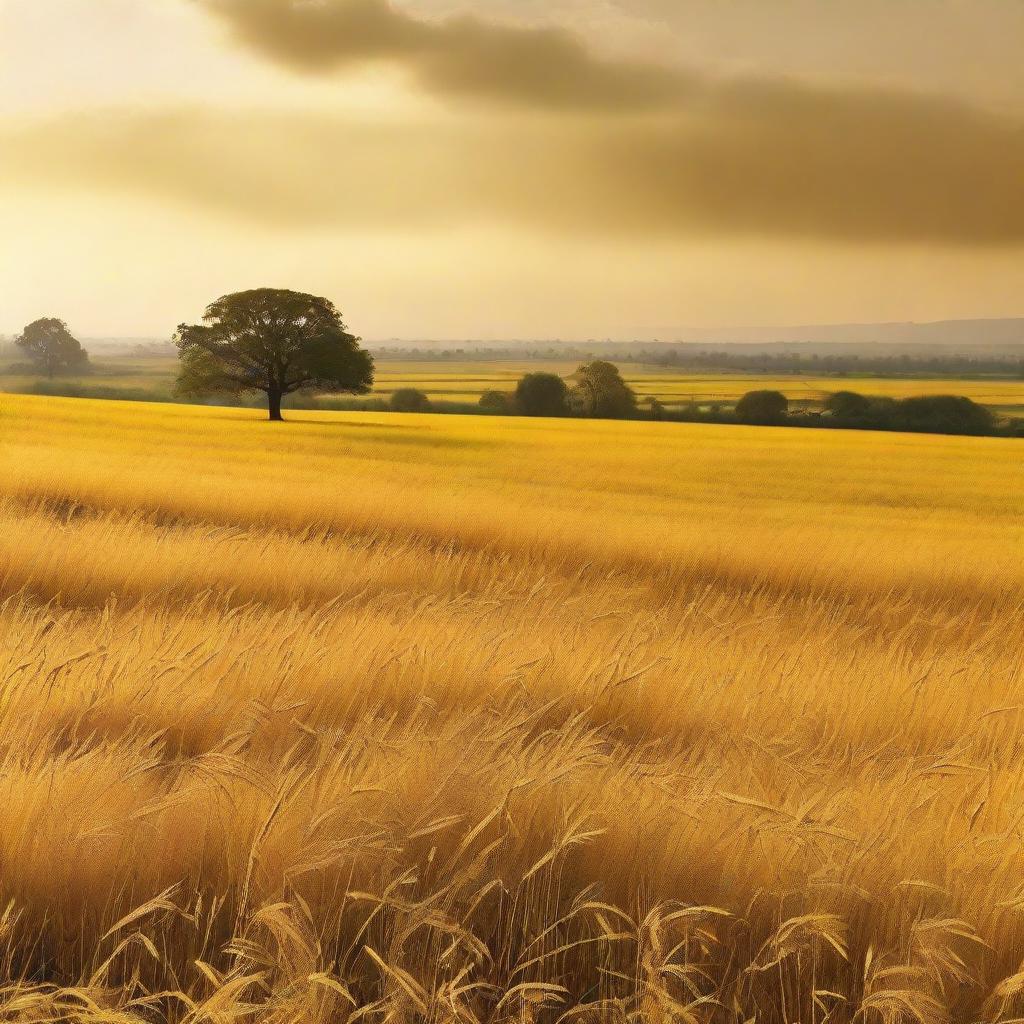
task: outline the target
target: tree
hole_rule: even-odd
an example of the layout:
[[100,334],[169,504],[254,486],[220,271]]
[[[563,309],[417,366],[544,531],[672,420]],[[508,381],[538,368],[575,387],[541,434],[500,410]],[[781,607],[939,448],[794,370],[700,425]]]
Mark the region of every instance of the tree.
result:
[[616,365],[605,361],[597,360],[580,366],[575,375],[577,384],[573,394],[574,403],[582,415],[608,419],[629,418],[637,413],[636,393],[625,383]]
[[267,397],[270,421],[281,421],[282,398],[294,392],[344,392],[363,395],[372,388],[375,368],[371,355],[359,346],[359,339],[347,332],[340,313],[328,299],[287,290],[259,289],[223,296],[207,308],[202,325],[180,325],[175,340],[181,359],[178,390],[182,395],[237,394],[263,392]]
[[392,411],[403,413],[420,413],[429,412],[431,408],[431,403],[426,393],[414,388],[403,388],[395,391],[391,396],[389,404]]
[[782,393],[774,390],[761,390],[747,393],[738,402],[735,409],[736,416],[741,422],[759,425],[776,425],[783,422],[788,412],[788,401]]
[[482,394],[479,400],[479,406],[481,410],[494,414],[508,414],[510,411],[510,396],[504,392],[494,390],[490,390]]
[[70,332],[64,322],[55,318],[43,318],[28,325],[16,340],[16,345],[23,350],[37,368],[51,378],[59,373],[87,372],[89,368],[89,358],[87,352]]
[[551,417],[564,416],[568,411],[568,387],[561,377],[548,373],[539,372],[526,375],[518,383],[515,395],[515,404],[518,411],[524,416]]
[[657,421],[662,421],[666,418],[667,412],[666,408],[662,402],[657,398],[652,396],[647,401],[650,419]]

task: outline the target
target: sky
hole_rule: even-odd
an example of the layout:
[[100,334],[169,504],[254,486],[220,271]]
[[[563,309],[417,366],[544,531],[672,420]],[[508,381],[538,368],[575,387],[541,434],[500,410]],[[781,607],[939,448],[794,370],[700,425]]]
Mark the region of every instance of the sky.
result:
[[350,328],[367,339],[663,338],[682,328],[1024,316],[1024,0],[0,0],[0,334],[43,316],[59,316],[80,336],[167,337],[221,294],[252,287],[287,287],[328,296],[343,310]]

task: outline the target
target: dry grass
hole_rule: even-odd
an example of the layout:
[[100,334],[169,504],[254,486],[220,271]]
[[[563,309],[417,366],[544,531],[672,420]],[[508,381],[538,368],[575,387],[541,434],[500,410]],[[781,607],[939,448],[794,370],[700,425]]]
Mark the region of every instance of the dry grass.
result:
[[1024,462],[1014,441],[668,425],[299,414],[277,429],[250,413],[6,397],[0,411],[0,909],[0,1021],[486,1022],[631,1021],[918,1024],[1017,1020],[1024,1009],[1024,671]]

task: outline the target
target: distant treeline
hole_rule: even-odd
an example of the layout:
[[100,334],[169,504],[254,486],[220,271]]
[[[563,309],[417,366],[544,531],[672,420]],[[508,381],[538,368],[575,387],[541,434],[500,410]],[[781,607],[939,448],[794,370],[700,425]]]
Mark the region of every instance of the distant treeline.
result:
[[631,360],[645,365],[669,368],[719,370],[783,375],[794,374],[818,375],[939,376],[953,376],[964,378],[979,376],[996,376],[1024,378],[1024,357],[1016,356],[951,354],[947,355],[916,355],[908,353],[880,355],[799,353],[787,352],[732,352],[720,350],[697,351],[670,349],[664,351],[641,351],[633,354]]
[[840,390],[827,398],[820,409],[794,408],[784,394],[775,390],[757,390],[746,393],[732,407],[719,402],[700,404],[696,399],[682,406],[669,407],[653,397],[641,403],[616,366],[605,361],[593,361],[581,366],[569,380],[545,371],[525,374],[513,392],[487,391],[477,403],[434,400],[416,388],[401,388],[388,397],[361,399],[329,398],[315,400],[314,408],[409,413],[431,413],[582,418],[870,430],[976,436],[1024,436],[1024,420],[1000,421],[990,409],[964,396],[948,395],[917,396],[898,399]]
[[601,344],[592,346],[480,347],[427,348],[423,347],[390,348],[373,351],[377,361],[447,362],[476,361],[579,361],[600,358],[628,364],[684,371],[725,371],[771,375],[875,376],[898,377],[903,376],[1000,377],[1024,379],[1024,354],[998,353],[971,354],[962,352],[946,353],[928,352],[839,353],[772,351],[737,345],[733,348],[703,348],[688,344],[645,347],[632,343],[616,348]]
[[754,391],[743,396],[732,410],[705,410],[692,405],[671,413],[664,418],[687,422],[736,423],[749,425],[824,428],[977,436],[997,436],[1024,437],[1024,420],[1012,419],[1001,422],[991,410],[964,396],[948,395],[916,396],[898,399],[880,396],[869,396],[850,391],[841,391],[828,396],[821,410],[791,409],[786,397],[777,391]]
[[[863,344],[857,352],[849,345],[832,344],[788,346],[781,344],[736,344],[711,346],[690,342],[668,343],[619,342],[549,343],[521,343],[502,345],[469,342],[450,346],[423,345],[372,347],[374,358],[381,363],[400,361],[435,363],[522,361],[551,362],[583,362],[600,359],[629,365],[690,372],[727,372],[772,375],[988,378],[992,377],[1024,379],[1024,351],[947,351],[935,346],[921,346],[921,351],[899,350],[897,346]],[[178,353],[172,343],[152,341],[109,350],[134,357],[168,358]],[[0,360],[9,360],[24,354],[12,338],[0,337]],[[21,374],[32,371],[26,363],[0,367],[0,373]],[[72,372],[62,367],[58,372]]]

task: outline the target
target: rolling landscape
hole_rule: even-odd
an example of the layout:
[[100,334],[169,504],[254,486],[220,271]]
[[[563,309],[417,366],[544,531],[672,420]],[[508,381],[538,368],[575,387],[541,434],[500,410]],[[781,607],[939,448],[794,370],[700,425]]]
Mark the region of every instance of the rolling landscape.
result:
[[999,0],[729,0],[0,0],[0,1024],[1022,1024],[1024,1020],[1024,185],[1024,6]]

